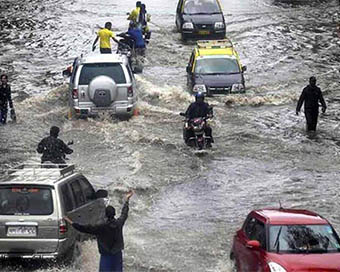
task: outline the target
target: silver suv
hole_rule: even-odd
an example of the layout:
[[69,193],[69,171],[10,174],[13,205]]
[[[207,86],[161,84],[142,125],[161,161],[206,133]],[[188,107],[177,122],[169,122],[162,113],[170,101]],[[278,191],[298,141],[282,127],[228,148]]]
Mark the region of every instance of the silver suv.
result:
[[125,55],[113,54],[94,54],[86,57],[80,57],[75,59],[72,69],[72,73],[69,73],[70,77],[69,96],[69,104],[73,114],[78,117],[82,117],[95,116],[102,112],[106,112],[119,117],[131,117],[137,104],[137,97],[136,82],[127,58]]
[[68,263],[74,260],[79,249],[79,242],[88,237],[67,225],[63,218],[66,214],[77,222],[95,224],[104,219],[105,202],[104,198],[108,196],[106,190],[95,190],[83,174],[76,172],[73,164],[63,169],[55,168],[41,168],[47,166],[35,165],[23,165],[8,171],[8,175],[0,179],[0,259],[13,257],[30,258],[52,258]]

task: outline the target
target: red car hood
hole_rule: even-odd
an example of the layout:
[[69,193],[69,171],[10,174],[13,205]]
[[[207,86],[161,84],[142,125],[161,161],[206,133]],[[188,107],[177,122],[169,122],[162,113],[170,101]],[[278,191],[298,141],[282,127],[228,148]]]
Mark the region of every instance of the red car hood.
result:
[[340,253],[335,253],[313,254],[284,254],[268,253],[268,260],[267,262],[271,261],[275,262],[279,264],[284,268],[285,268],[287,272],[340,272]]

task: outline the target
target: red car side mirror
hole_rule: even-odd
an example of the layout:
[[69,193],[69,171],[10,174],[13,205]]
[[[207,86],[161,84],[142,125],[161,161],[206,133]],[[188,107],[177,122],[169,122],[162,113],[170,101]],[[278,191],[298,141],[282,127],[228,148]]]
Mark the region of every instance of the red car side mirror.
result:
[[246,247],[252,249],[257,249],[261,247],[260,242],[256,240],[251,240],[246,243]]

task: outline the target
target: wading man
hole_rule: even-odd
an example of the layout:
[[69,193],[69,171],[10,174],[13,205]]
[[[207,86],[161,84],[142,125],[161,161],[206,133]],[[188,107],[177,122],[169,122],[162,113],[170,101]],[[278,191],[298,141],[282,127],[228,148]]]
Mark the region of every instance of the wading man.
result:
[[66,165],[66,163],[64,159],[65,158],[65,154],[69,154],[73,153],[73,150],[68,147],[61,139],[58,139],[59,131],[60,131],[59,127],[53,126],[52,126],[50,130],[50,136],[46,137],[39,142],[37,150],[38,153],[43,154],[41,159],[41,163],[48,162],[61,165]]
[[124,249],[123,228],[125,222],[128,216],[129,206],[129,200],[133,194],[131,190],[126,196],[126,200],[123,206],[120,217],[117,220],[115,217],[115,211],[114,207],[110,206],[106,207],[105,212],[106,218],[106,222],[99,225],[82,225],[75,223],[68,217],[63,218],[74,227],[78,231],[91,234],[96,235],[98,245],[98,249],[100,254],[100,265],[99,272],[119,272],[123,271],[123,263],[122,250]]
[[14,122],[16,118],[15,113],[11,96],[11,89],[9,84],[8,83],[8,77],[6,74],[2,74],[1,76],[0,89],[0,124],[6,124],[7,119],[8,107],[8,103],[11,110],[11,117]]
[[111,32],[112,24],[111,22],[106,22],[105,24],[105,28],[100,29],[97,34],[97,36],[94,42],[92,47],[92,51],[94,51],[97,43],[98,39],[100,39],[100,53],[104,54],[107,53],[111,54],[112,52],[110,38],[111,38],[117,43],[119,43],[119,41],[115,39],[115,34],[112,30]]
[[316,86],[316,79],[313,75],[309,80],[309,85],[304,88],[298,102],[296,110],[296,115],[298,115],[301,109],[303,102],[304,104],[305,114],[307,125],[307,131],[316,131],[317,122],[318,118],[319,110],[319,102],[321,103],[322,107],[322,112],[325,113],[327,107],[325,102],[320,88]]

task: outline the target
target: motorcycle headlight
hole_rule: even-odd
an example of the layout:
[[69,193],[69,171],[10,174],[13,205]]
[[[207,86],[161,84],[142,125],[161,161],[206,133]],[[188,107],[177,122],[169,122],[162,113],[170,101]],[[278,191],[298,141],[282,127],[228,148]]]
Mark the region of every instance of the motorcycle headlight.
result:
[[182,27],[184,29],[193,29],[194,28],[193,23],[189,22],[187,22],[183,24]]
[[271,272],[286,272],[286,270],[280,265],[274,262],[269,262],[268,265],[269,267]]
[[232,87],[231,92],[243,92],[245,89],[244,85],[242,84],[233,84]]
[[204,93],[206,92],[206,88],[205,85],[199,84],[200,85],[196,84],[198,85],[194,85],[193,90],[193,92],[204,92]]
[[224,23],[222,22],[216,22],[214,26],[215,29],[221,29],[225,27]]

